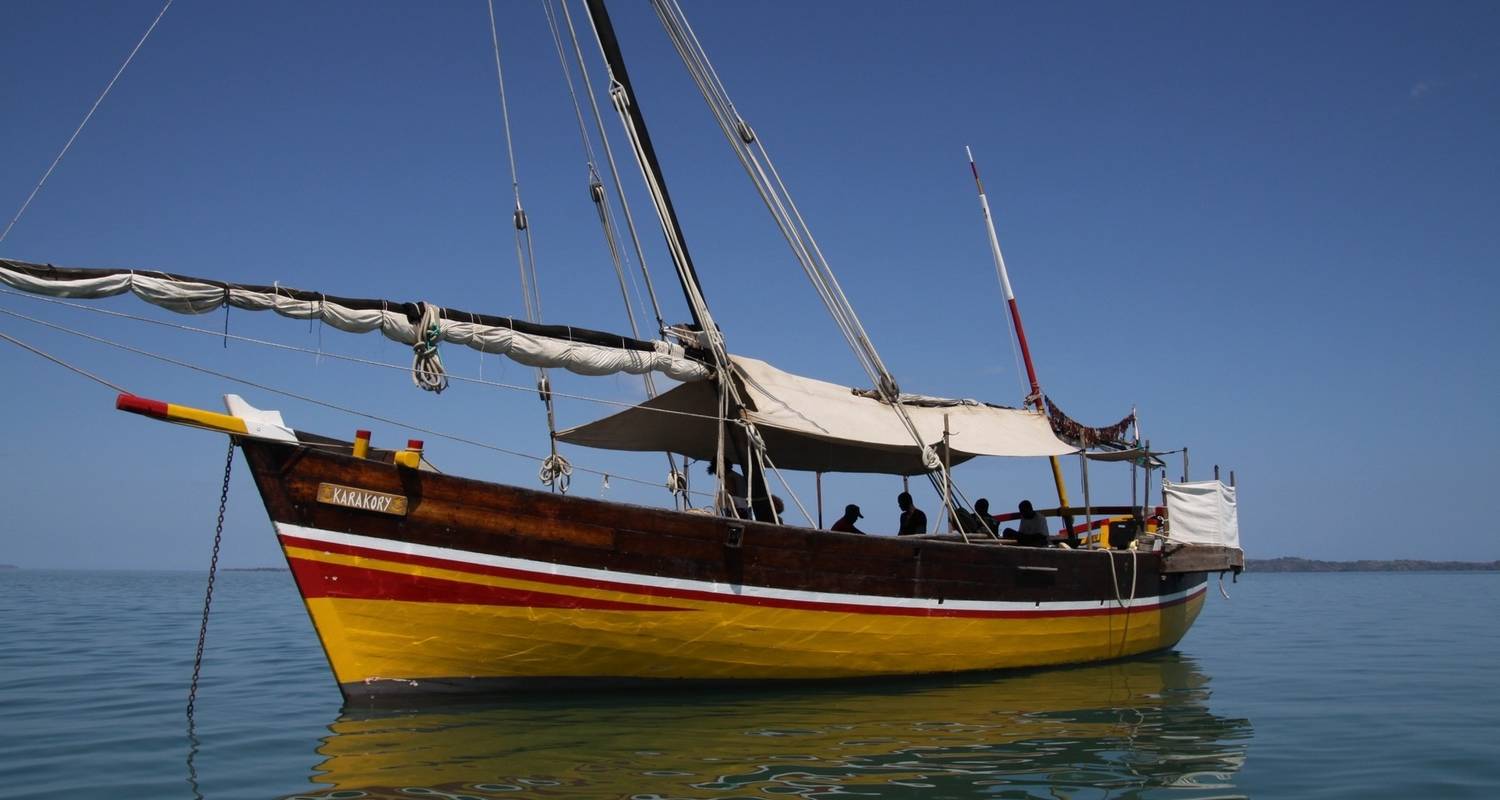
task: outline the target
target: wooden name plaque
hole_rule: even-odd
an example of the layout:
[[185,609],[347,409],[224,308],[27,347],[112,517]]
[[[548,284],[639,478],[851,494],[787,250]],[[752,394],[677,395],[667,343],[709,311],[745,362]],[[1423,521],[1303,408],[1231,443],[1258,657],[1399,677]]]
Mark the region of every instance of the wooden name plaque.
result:
[[406,515],[408,508],[408,499],[404,496],[327,483],[319,483],[317,501],[322,503],[398,516]]

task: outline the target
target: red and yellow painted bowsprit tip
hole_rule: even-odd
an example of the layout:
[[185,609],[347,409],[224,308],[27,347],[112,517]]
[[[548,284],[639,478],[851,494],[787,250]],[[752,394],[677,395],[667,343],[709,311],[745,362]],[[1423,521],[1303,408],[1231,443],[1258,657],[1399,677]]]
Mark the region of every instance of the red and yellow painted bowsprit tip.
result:
[[116,401],[116,409],[171,422],[212,429],[234,434],[248,434],[248,430],[244,419],[226,414],[169,403],[121,392]]

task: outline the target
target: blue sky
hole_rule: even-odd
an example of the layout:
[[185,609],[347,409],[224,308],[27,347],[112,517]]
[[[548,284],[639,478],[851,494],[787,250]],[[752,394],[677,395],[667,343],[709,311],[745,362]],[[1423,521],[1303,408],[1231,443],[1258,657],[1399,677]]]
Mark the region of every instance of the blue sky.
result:
[[[1195,478],[1222,464],[1240,479],[1244,544],[1252,557],[1500,559],[1500,538],[1487,523],[1496,423],[1500,214],[1500,10],[1492,4],[1047,4],[687,3],[686,11],[737,104],[767,145],[887,362],[907,390],[1017,403],[1023,394],[962,148],[978,155],[1045,389],[1078,419],[1107,424],[1139,405],[1146,433],[1158,447],[1191,446]],[[232,4],[176,3],[9,238],[0,256],[74,266],[129,266],[518,315],[522,312],[509,218],[511,198],[483,3]],[[206,562],[224,453],[222,439],[113,412],[111,393],[7,345],[2,348],[6,520],[0,524],[0,562],[37,566],[200,568]],[[706,290],[733,349],[818,378],[858,385],[865,380],[746,182],[646,4],[617,4],[613,14]],[[498,4],[522,189],[533,225],[546,320],[619,330],[627,327],[585,186],[582,151],[539,3]],[[0,211],[8,220],[160,6],[125,2],[10,3],[0,9]],[[261,348],[0,295],[0,307],[378,414],[530,452],[546,451],[541,405],[527,393],[462,383],[437,398],[415,390],[405,374]],[[338,435],[373,426],[378,444],[401,443],[409,433],[165,365],[0,315],[0,329],[152,397],[212,408],[226,390],[284,412],[296,427]],[[397,344],[234,311],[232,332],[398,364],[408,357]],[[997,508],[1054,501],[1045,462],[998,461],[962,466],[956,479]],[[240,463],[230,503],[224,561],[242,567],[280,562],[262,508]],[[427,436],[431,457],[448,472],[535,486],[534,465]],[[826,506],[861,503],[869,530],[894,530],[897,478],[828,476]],[[443,355],[453,373],[530,386],[528,369],[449,348]],[[572,450],[574,463],[657,482],[664,459]],[[638,379],[556,377],[561,390],[627,402],[642,396]],[[635,502],[662,502],[666,492],[580,474],[574,491]],[[657,233],[647,228],[648,257],[673,320],[687,317]],[[217,330],[223,315],[183,319],[123,297],[97,306]],[[1124,470],[1093,473],[1100,502],[1129,496]],[[563,399],[563,425],[601,416],[609,407]],[[629,183],[638,218],[650,216],[636,181]],[[923,485],[917,500],[931,512],[938,502]],[[811,479],[795,477],[798,492],[811,503]]]

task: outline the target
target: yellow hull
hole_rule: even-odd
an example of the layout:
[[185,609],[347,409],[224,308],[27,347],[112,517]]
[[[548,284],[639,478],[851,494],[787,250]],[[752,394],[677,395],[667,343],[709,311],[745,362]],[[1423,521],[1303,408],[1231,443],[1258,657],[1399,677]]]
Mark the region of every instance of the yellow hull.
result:
[[432,558],[311,541],[283,528],[282,541],[339,684],[347,685],[397,683],[404,686],[497,681],[684,679],[713,681],[839,678],[1015,668],[1100,661],[1168,648],[1181,639],[1201,610],[1205,595],[1202,582],[1173,596],[1082,603],[910,603],[891,598],[752,592],[745,587],[702,585],[616,573],[602,577],[552,564],[493,558],[479,565],[454,558]]

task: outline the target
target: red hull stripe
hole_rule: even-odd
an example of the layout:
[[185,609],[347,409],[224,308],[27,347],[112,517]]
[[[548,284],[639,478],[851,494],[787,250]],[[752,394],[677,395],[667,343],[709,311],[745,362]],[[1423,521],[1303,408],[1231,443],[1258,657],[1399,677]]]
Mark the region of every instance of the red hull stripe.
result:
[[[1128,610],[1109,603],[1086,609],[1036,609],[992,610],[953,609],[883,606],[748,596],[688,589],[672,588],[560,575],[361,547],[279,534],[282,545],[359,557],[558,585],[608,591],[615,591],[659,597],[755,606],[885,615],[933,617],[1001,618],[1080,617],[1123,613]],[[1187,602],[1193,593],[1189,593],[1169,601],[1129,607],[1130,614],[1158,610]],[[665,610],[657,606],[639,606],[648,610]],[[457,581],[444,581],[453,584],[469,586]]]
[[480,584],[295,558],[290,558],[289,563],[305,598],[335,598],[547,608],[560,608],[623,611],[685,611],[690,609],[602,600]]

